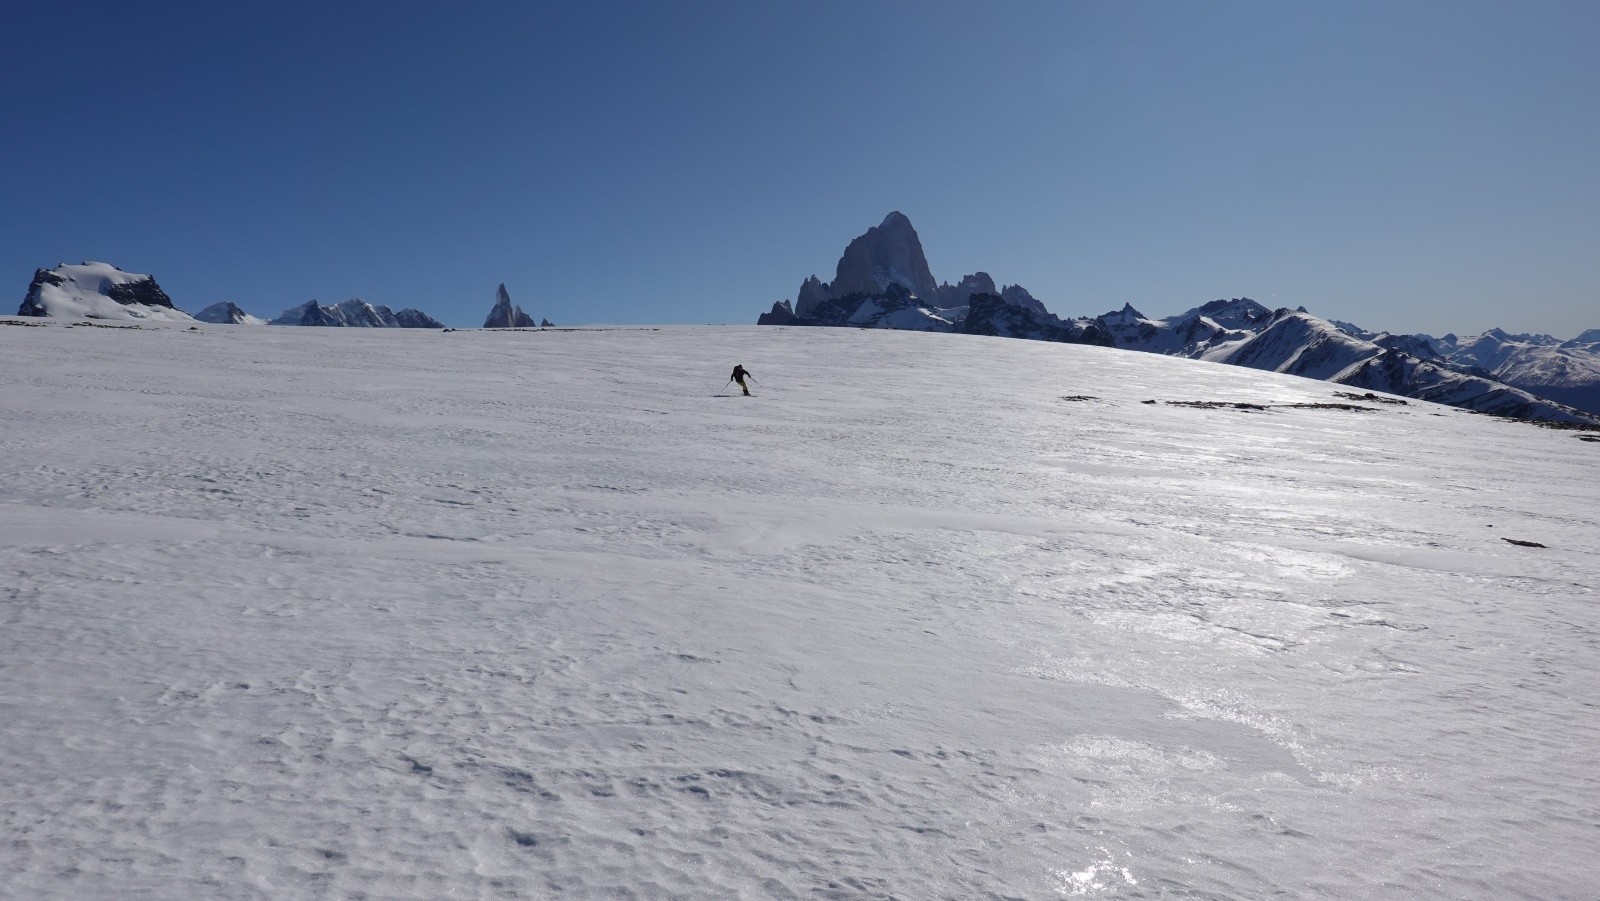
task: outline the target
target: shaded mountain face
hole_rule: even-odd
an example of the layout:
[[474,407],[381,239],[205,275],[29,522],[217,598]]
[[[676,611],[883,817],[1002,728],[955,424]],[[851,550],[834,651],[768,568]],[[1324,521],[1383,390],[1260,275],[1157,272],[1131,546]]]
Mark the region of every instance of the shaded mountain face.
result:
[[360,299],[353,299],[325,307],[314,299],[304,304],[289,309],[269,322],[273,325],[324,327],[409,328],[443,328],[442,324],[419,310],[407,309],[397,314],[386,306],[372,304]]
[[934,299],[937,289],[918,236],[907,217],[897,211],[891,213],[877,226],[851,241],[837,265],[835,279],[830,287],[834,297],[857,293],[870,296],[883,293],[892,285],[900,285],[919,298]]
[[129,320],[144,319],[178,321],[192,321],[192,317],[178,309],[150,275],[124,272],[111,264],[89,261],[79,264],[61,264],[52,270],[37,269],[17,314],[21,316]]
[[496,294],[496,301],[484,323],[483,328],[513,328],[536,327],[537,323],[518,306],[513,306],[505,285],[501,283],[498,287]]
[[402,328],[418,328],[441,329],[445,327],[443,323],[415,308],[407,308],[399,311],[394,314],[397,325]]
[[1021,286],[1010,285],[1000,290],[991,275],[981,271],[965,276],[955,285],[935,283],[918,237],[907,216],[894,211],[880,224],[850,242],[840,260],[832,283],[824,283],[814,275],[803,281],[793,306],[785,299],[757,318],[758,325],[794,325],[896,329],[938,332],[956,332],[1082,343],[1109,343],[1110,338],[1087,320],[1064,321],[1055,316]]
[[217,324],[248,324],[255,325],[264,324],[264,320],[249,314],[232,302],[224,301],[209,306],[195,314],[195,318],[202,322]]
[[1089,320],[1062,320],[1048,313],[1041,315],[1027,308],[1009,303],[998,293],[976,294],[970,298],[968,312],[958,331],[968,334],[1107,346],[1114,346],[1114,340],[1099,324]]

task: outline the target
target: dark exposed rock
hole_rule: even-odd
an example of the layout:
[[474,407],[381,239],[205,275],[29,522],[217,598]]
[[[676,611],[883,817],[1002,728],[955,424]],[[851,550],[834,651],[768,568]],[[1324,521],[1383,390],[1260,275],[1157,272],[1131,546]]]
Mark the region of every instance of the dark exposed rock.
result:
[[943,308],[967,307],[972,296],[978,294],[999,294],[993,278],[987,273],[982,271],[966,276],[955,285],[942,284],[938,287],[937,296],[938,305]]
[[140,304],[150,306],[175,308],[170,298],[156,283],[153,278],[133,282],[107,285],[106,295],[124,305]]
[[803,282],[798,294],[792,312],[794,316],[803,317],[810,316],[818,306],[833,299],[834,295],[830,287],[821,282],[816,276],[812,275]]
[[762,314],[758,318],[757,325],[789,325],[794,324],[797,318],[788,301],[781,300],[774,303],[771,312]]
[[1008,285],[1003,288],[1000,294],[1002,298],[1007,304],[1028,309],[1041,314],[1048,312],[1044,304],[1035,298],[1025,289],[1019,285]]
[[50,315],[40,298],[40,288],[46,285],[60,286],[65,284],[66,280],[51,271],[41,268],[37,269],[17,315],[25,317],[46,317]]
[[1115,346],[1111,336],[1100,326],[1089,320],[1064,321],[1049,313],[1039,314],[1027,308],[1008,304],[997,294],[987,293],[973,296],[959,331],[964,334],[983,335],[1106,346]]

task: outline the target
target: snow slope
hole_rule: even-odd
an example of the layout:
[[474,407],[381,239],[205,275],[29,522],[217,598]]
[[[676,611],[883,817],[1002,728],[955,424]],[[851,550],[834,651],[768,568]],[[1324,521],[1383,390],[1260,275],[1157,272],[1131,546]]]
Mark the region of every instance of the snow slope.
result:
[[[1599,442],[1430,404],[1351,401],[1326,382],[1111,348],[873,330],[709,328],[520,332],[199,327],[78,328],[0,326],[0,567],[0,896],[34,899],[125,898],[1577,898],[1593,896],[1600,807],[1600,525]],[[719,389],[734,362],[756,373],[754,399]]]

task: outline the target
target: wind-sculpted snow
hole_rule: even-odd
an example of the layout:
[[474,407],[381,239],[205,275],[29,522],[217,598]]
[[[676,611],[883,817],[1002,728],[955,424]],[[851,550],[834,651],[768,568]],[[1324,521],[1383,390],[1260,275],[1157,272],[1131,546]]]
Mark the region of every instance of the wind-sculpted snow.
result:
[[[31,899],[134,898],[1581,898],[1593,896],[1600,807],[1600,598],[1599,445],[1586,437],[1264,371],[1089,346],[889,331],[751,328],[516,332],[198,327],[76,328],[48,320],[39,328],[0,327],[0,567],[0,896]],[[756,373],[754,398],[719,388],[734,362]]]

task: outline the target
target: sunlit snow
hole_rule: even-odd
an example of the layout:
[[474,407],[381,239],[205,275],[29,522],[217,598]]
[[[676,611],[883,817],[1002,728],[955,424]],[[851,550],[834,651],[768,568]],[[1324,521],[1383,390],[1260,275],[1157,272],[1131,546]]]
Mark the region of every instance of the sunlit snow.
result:
[[[1599,818],[1600,442],[1430,404],[1351,401],[1337,384],[1104,347],[878,330],[751,328],[470,331],[71,327],[0,327],[0,773],[0,897],[41,898],[1580,898],[1594,895]],[[756,374],[751,399],[723,386],[735,362]]]
[[59,284],[45,283],[39,287],[38,304],[52,317],[117,320],[150,320],[192,322],[192,318],[186,312],[165,306],[157,306],[141,303],[120,303],[107,294],[111,286],[131,284],[151,279],[149,275],[125,272],[110,264],[90,261],[79,264],[62,264],[50,271],[61,280]]

